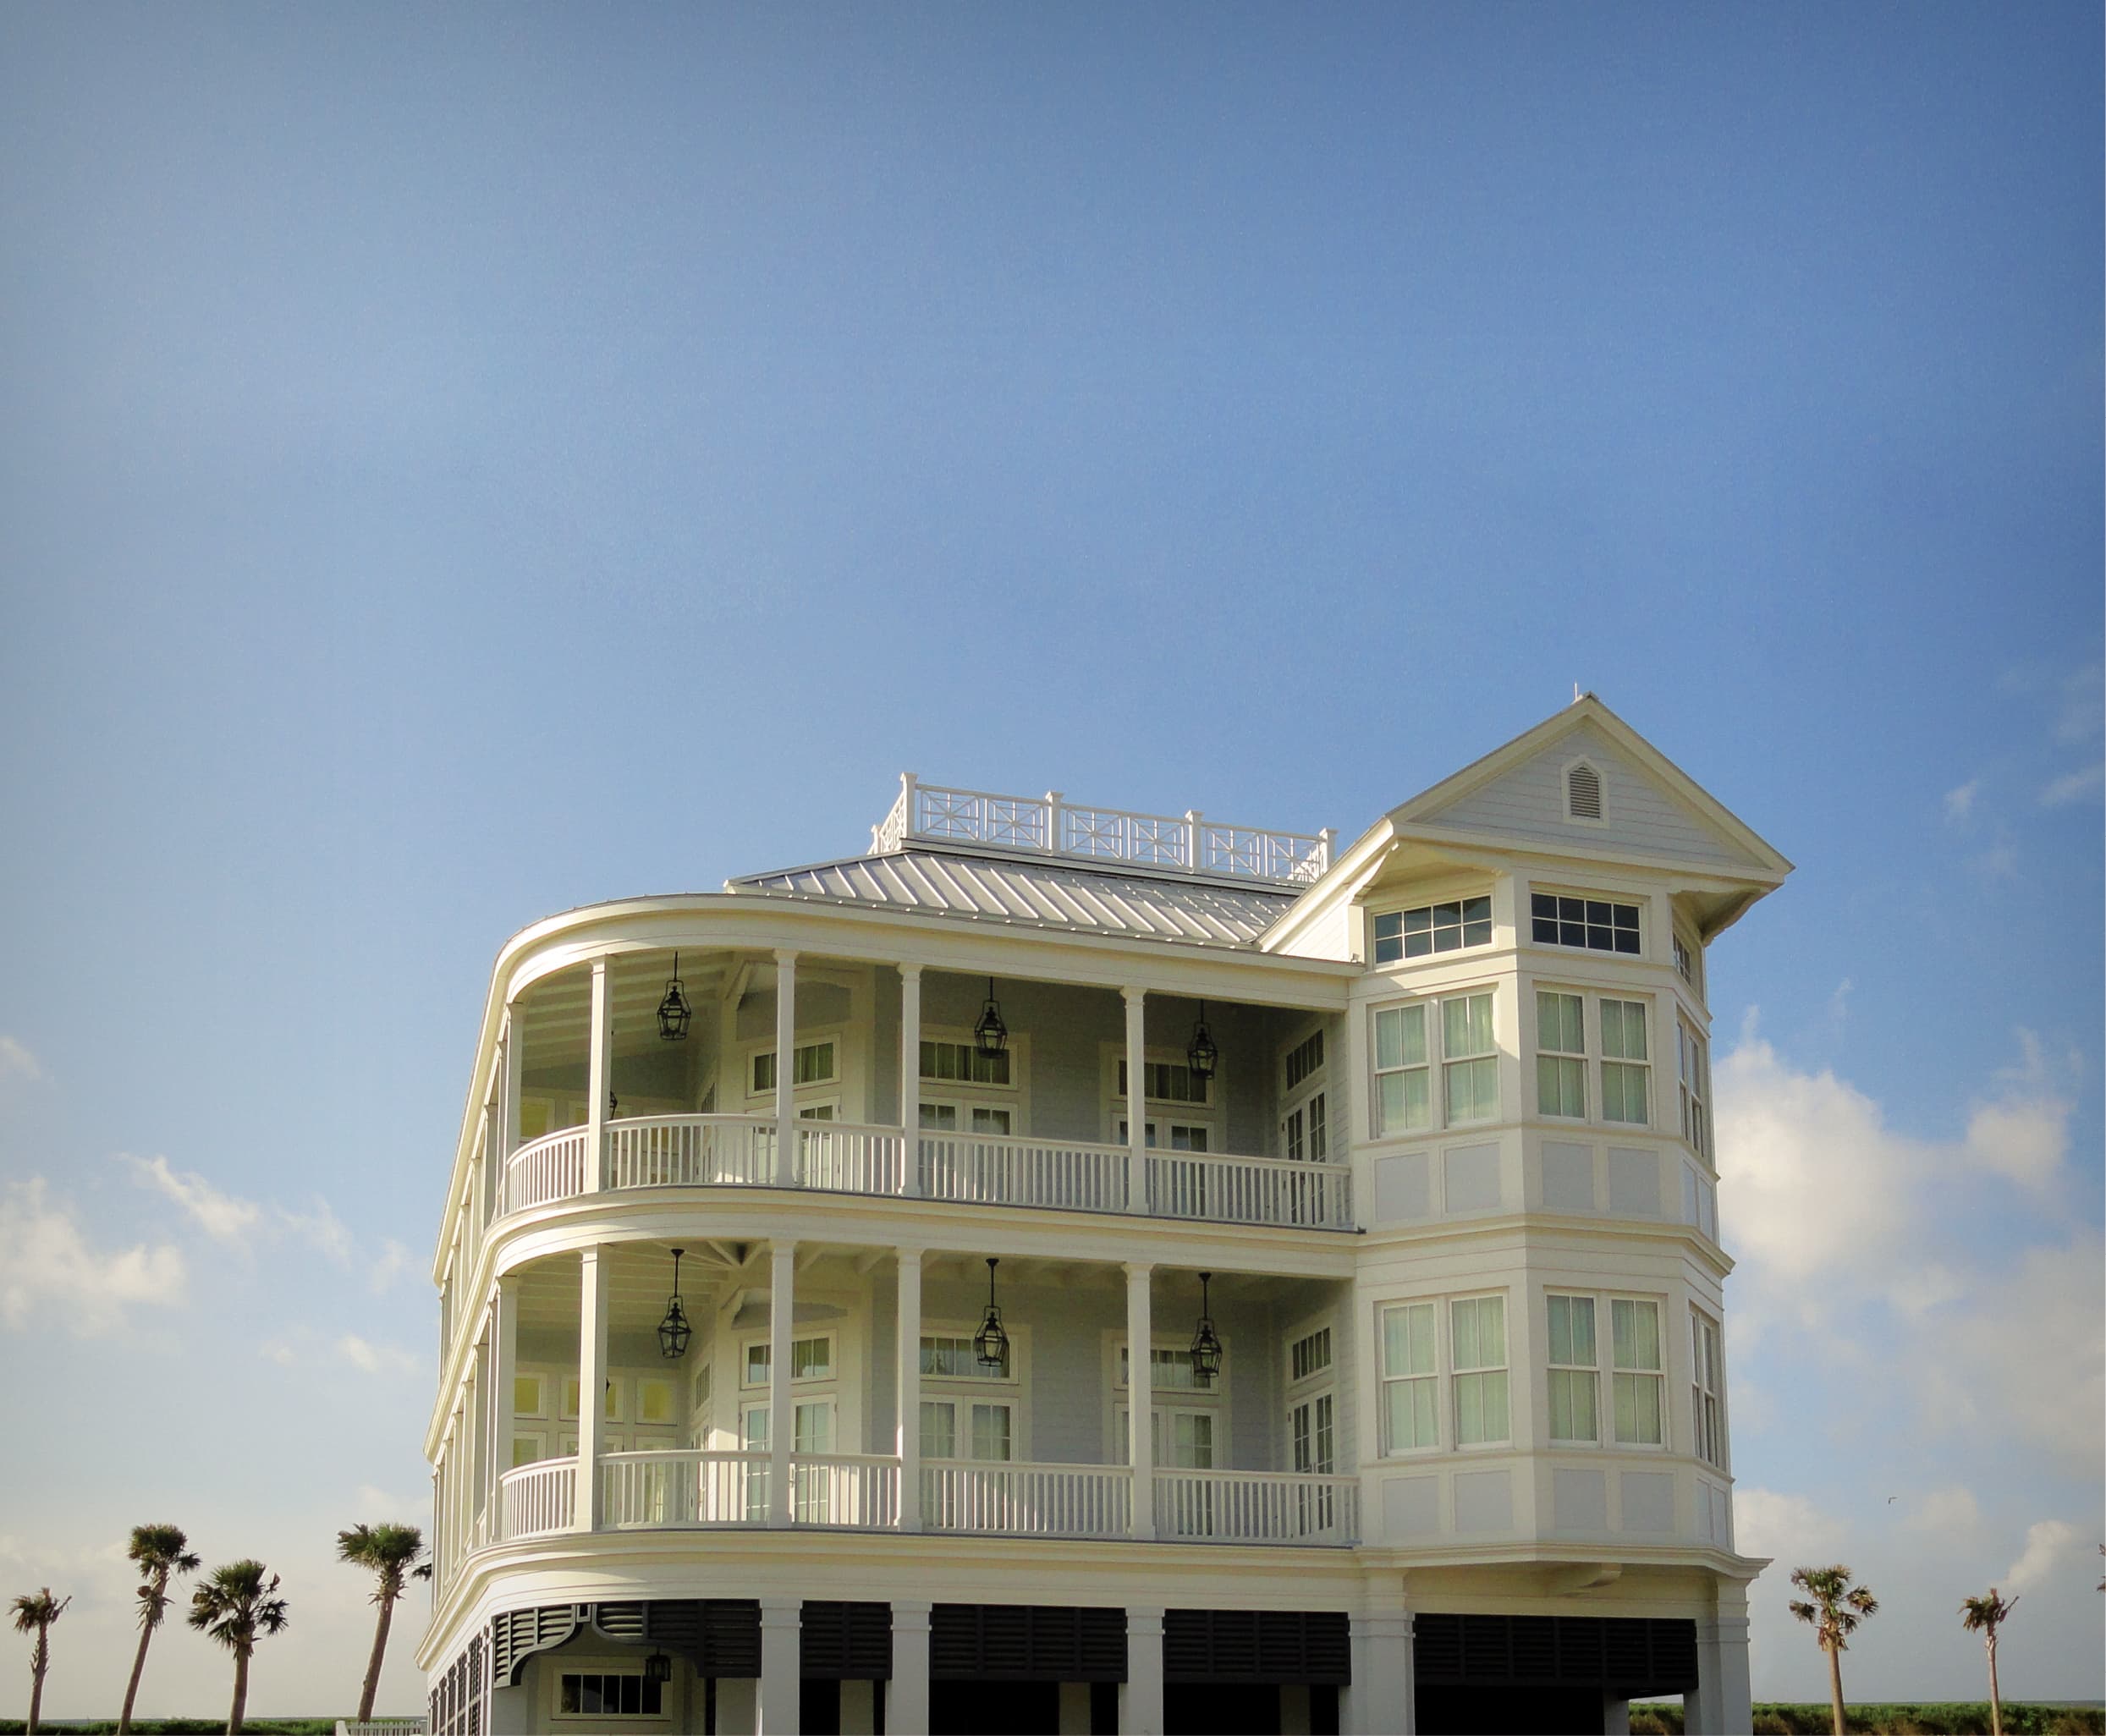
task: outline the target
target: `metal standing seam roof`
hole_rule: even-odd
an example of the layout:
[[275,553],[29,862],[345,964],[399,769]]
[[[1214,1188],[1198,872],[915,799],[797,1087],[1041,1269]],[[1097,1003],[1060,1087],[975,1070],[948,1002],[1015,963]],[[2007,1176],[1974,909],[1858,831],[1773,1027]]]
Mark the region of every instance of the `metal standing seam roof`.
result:
[[1125,875],[1067,865],[910,849],[730,879],[727,890],[827,903],[883,907],[1132,937],[1251,948],[1297,899],[1295,891],[1234,887]]

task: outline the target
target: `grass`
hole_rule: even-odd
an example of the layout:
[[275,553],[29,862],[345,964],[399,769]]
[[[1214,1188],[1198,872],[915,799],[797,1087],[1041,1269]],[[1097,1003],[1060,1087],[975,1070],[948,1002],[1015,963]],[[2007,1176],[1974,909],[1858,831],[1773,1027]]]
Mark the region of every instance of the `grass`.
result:
[[[1988,1704],[1985,1702],[1863,1703],[1846,1706],[1847,1728],[1856,1736],[1986,1736],[1991,1728]],[[2001,1709],[2005,1736],[2106,1736],[2106,1711],[2096,1706],[2073,1706],[2005,1701]],[[1754,1736],[1830,1736],[1833,1713],[1826,1703],[1757,1703],[1752,1707]],[[1683,1708],[1669,1704],[1632,1706],[1629,1727],[1635,1736],[1683,1736]]]

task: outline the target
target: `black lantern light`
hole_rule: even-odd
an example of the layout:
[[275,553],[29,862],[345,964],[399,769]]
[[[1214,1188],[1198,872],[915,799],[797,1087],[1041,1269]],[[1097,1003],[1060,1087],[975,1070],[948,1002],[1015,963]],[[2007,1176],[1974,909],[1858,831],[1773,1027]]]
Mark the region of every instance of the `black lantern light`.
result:
[[679,1286],[679,1266],[685,1250],[677,1247],[671,1250],[674,1261],[674,1284],[667,1310],[657,1330],[662,1356],[668,1360],[676,1360],[683,1355],[689,1343],[692,1330],[681,1300]]
[[1202,1307],[1189,1354],[1195,1380],[1201,1387],[1209,1387],[1220,1371],[1223,1349],[1211,1318],[1210,1299],[1211,1272],[1202,1272]]
[[691,1015],[691,1007],[684,995],[676,950],[673,974],[668,983],[666,992],[656,1010],[661,1038],[668,1042],[685,1040]]
[[993,981],[991,976],[988,984],[988,994],[979,1018],[973,1028],[976,1052],[980,1057],[992,1060],[1004,1053],[1008,1032],[993,992]]
[[1007,1365],[1010,1343],[1003,1326],[1000,1310],[995,1301],[995,1270],[999,1260],[991,1257],[987,1260],[989,1274],[989,1297],[982,1323],[974,1339],[980,1366],[993,1371],[1000,1371]]
[[1192,1074],[1197,1079],[1207,1080],[1213,1077],[1219,1058],[1219,1051],[1208,1030],[1205,1017],[1205,1003],[1201,1002],[1200,1019],[1195,1026],[1187,1051],[1188,1065]]
[[662,1684],[671,1682],[672,1675],[672,1659],[666,1654],[655,1651],[646,1657],[643,1670],[643,1680]]

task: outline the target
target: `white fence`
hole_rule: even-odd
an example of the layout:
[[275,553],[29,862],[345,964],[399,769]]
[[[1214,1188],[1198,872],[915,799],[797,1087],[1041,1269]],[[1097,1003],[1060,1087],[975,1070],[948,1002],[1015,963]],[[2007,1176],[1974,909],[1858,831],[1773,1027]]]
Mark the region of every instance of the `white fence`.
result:
[[504,1181],[504,1208],[509,1213],[575,1196],[584,1190],[589,1139],[586,1127],[575,1127],[548,1134],[520,1146],[507,1160]]
[[1154,1475],[1157,1535],[1164,1539],[1270,1543],[1350,1543],[1358,1540],[1358,1480],[1349,1477],[1251,1472],[1158,1469]]
[[773,1181],[778,1129],[772,1119],[729,1115],[679,1115],[623,1119],[608,1123],[604,1186],[613,1189],[706,1184],[766,1184]]
[[1131,1473],[1129,1467],[1007,1463],[925,1464],[921,1475],[923,1522],[927,1529],[1045,1536],[1118,1537],[1130,1535],[1131,1522]]
[[574,1457],[537,1461],[505,1472],[500,1481],[501,1534],[508,1541],[569,1530],[573,1522],[577,1470]]
[[1115,1211],[1145,1209],[1130,1204],[1129,1184],[1130,1151],[1123,1146],[979,1134],[934,1134],[923,1130],[918,1140],[920,1189],[927,1197],[981,1203]]

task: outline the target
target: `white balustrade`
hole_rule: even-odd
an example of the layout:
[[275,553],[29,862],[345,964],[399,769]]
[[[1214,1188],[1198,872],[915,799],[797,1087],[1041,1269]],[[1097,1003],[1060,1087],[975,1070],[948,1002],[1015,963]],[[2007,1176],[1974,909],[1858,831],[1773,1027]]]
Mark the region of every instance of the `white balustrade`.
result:
[[505,1175],[505,1211],[516,1211],[575,1196],[584,1191],[589,1140],[588,1129],[580,1126],[549,1134],[520,1146],[507,1161]]
[[609,1189],[708,1184],[765,1184],[773,1181],[776,1134],[773,1120],[737,1115],[674,1115],[625,1118],[608,1123],[604,1184]]
[[1117,1211],[1128,1211],[1128,1150],[1124,1146],[981,1134],[938,1133],[923,1129],[918,1141],[921,1190],[929,1198],[982,1203]]
[[926,1529],[1026,1535],[1122,1538],[1129,1534],[1131,1520],[1131,1475],[1129,1467],[1026,1463],[925,1463],[921,1475],[922,1519]]
[[899,1464],[896,1458],[876,1454],[797,1454],[792,1462],[792,1515],[796,1524],[887,1529],[897,1524]]
[[1148,1154],[1148,1190],[1144,1209],[1149,1215],[1208,1222],[1351,1229],[1350,1166],[1221,1154],[1152,1150]]
[[767,1453],[676,1449],[609,1453],[601,1460],[604,1523],[611,1529],[762,1523],[767,1519]]
[[799,1179],[802,1186],[829,1191],[897,1195],[902,1192],[902,1134],[899,1128],[829,1122],[811,1122],[800,1124]]
[[1223,1470],[1158,1470],[1154,1474],[1157,1535],[1165,1540],[1344,1545],[1357,1541],[1359,1483],[1352,1477]]
[[502,1536],[509,1541],[563,1531],[570,1528],[575,1506],[576,1473],[575,1457],[540,1460],[505,1472],[500,1481]]

